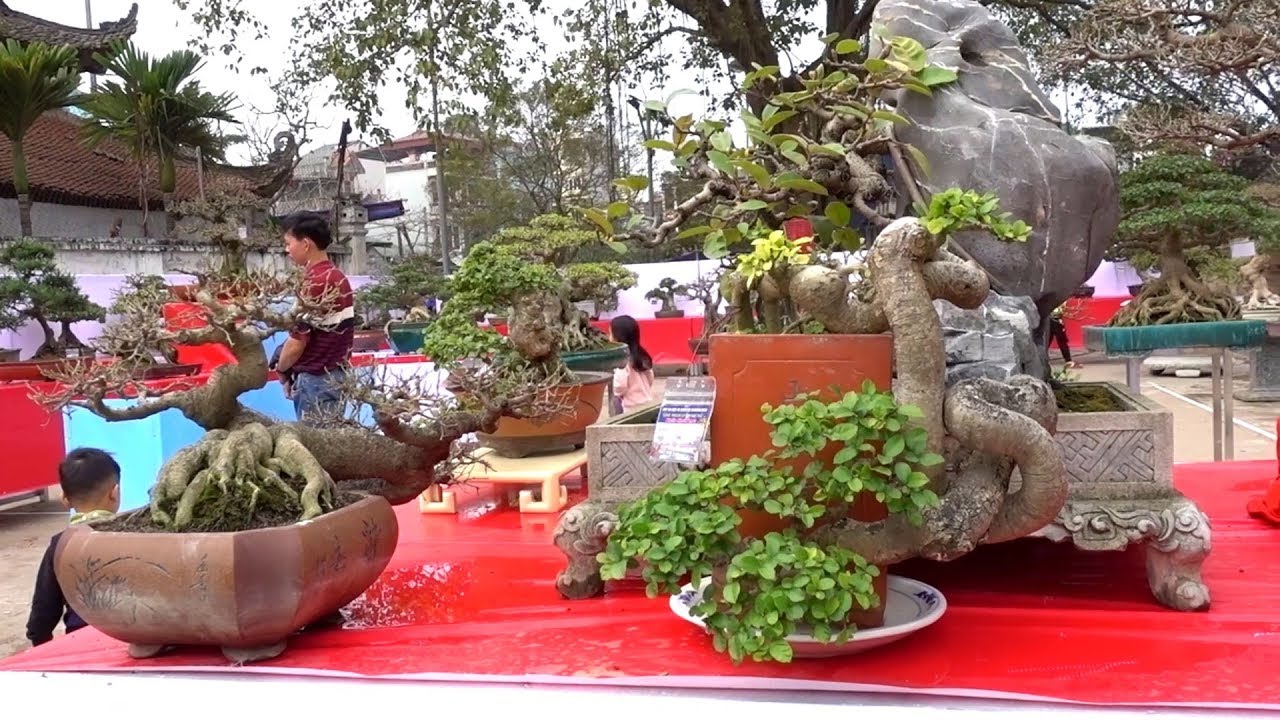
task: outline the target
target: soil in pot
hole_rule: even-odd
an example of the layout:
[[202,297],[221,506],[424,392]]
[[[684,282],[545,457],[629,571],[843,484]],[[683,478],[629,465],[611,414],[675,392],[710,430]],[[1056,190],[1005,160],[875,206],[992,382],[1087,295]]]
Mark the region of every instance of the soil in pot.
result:
[[1104,386],[1090,385],[1067,385],[1055,389],[1056,404],[1060,412],[1070,413],[1123,412],[1128,409]]
[[[202,511],[203,517],[212,518],[202,522],[202,516],[198,516],[189,532],[235,532],[287,526],[297,522],[301,512],[301,507],[276,507],[258,508],[249,516],[246,496],[239,493],[223,493],[217,500],[204,504],[210,509]],[[150,507],[145,507],[119,514],[112,518],[91,523],[93,529],[104,532],[155,533],[169,533],[170,531],[157,525],[152,521]],[[340,490],[335,499],[334,508],[331,513],[360,501],[365,495]],[[306,484],[286,479],[286,483],[300,493]]]

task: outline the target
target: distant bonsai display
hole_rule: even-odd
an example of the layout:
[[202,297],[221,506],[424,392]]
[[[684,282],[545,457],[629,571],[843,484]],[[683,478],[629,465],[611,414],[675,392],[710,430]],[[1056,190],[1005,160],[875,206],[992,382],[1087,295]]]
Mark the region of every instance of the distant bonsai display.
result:
[[245,192],[212,190],[202,199],[185,200],[173,203],[168,211],[179,233],[216,247],[221,255],[221,273],[230,274],[244,270],[247,266],[247,256],[250,251],[263,252],[277,247],[280,235],[269,221],[270,202]]
[[676,297],[685,295],[687,288],[672,278],[666,277],[661,280],[657,287],[650,290],[645,294],[645,298],[651,301],[660,303],[660,308],[655,313],[655,317],[682,317],[684,313],[676,307]]
[[[69,349],[82,349],[86,347],[72,332],[70,324],[82,321],[104,321],[105,309],[89,300],[76,284],[75,278],[57,266],[53,249],[39,242],[24,240],[11,243],[0,249],[0,308],[8,308],[10,317],[15,313],[24,320],[38,323],[45,338],[35,355],[36,359],[65,357]],[[60,323],[61,331],[56,335],[52,323]]]
[[[375,276],[374,282],[359,289],[356,298],[356,308],[372,327],[381,327],[391,320],[393,311],[403,311],[406,315],[417,310],[423,310],[425,301],[432,298],[441,299],[447,297],[449,281],[442,273],[436,260],[428,255],[413,255],[400,258],[391,264],[388,270]],[[417,318],[422,313],[414,313]]]
[[1227,249],[1232,241],[1252,237],[1263,253],[1280,238],[1280,213],[1246,195],[1247,180],[1231,175],[1207,158],[1193,155],[1159,155],[1148,158],[1122,176],[1123,217],[1108,258],[1129,261],[1141,274],[1158,268],[1158,277],[1148,279],[1139,294],[1110,321],[1112,326],[1133,326],[1228,320],[1241,318],[1241,304],[1230,285],[1212,285],[1206,276],[1229,277],[1234,273]]

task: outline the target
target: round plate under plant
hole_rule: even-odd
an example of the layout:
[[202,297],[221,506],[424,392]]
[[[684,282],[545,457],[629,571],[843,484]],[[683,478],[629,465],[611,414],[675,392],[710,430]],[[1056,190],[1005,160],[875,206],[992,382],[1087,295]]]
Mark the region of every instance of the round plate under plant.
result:
[[[855,654],[886,645],[906,637],[937,622],[947,610],[947,601],[939,590],[919,581],[890,574],[889,578],[883,626],[857,631],[842,643],[823,643],[806,634],[800,633],[789,635],[786,639],[791,646],[794,658],[823,658]],[[703,578],[700,588],[696,589],[690,584],[683,585],[680,593],[671,596],[669,603],[672,612],[682,619],[705,629],[705,624],[702,618],[693,615],[692,610],[701,600],[712,579]]]

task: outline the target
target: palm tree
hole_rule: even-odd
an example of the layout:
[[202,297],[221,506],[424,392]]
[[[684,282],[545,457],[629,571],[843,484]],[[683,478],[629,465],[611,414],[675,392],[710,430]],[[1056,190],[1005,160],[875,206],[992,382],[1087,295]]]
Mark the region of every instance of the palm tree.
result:
[[80,79],[75,50],[66,46],[51,46],[36,41],[23,45],[11,39],[0,45],[0,131],[11,141],[13,157],[13,179],[18,200],[21,235],[32,236],[31,207],[26,160],[23,144],[24,137],[41,115],[52,110],[76,104]]
[[[195,152],[210,160],[224,162],[229,140],[216,131],[214,122],[237,123],[230,113],[235,100],[230,93],[216,94],[204,91],[194,76],[204,64],[199,55],[189,50],[176,51],[155,59],[132,44],[114,43],[109,55],[95,55],[95,59],[119,79],[106,82],[80,105],[92,118],[86,130],[91,145],[113,137],[128,146],[139,164],[151,158],[159,167],[159,186],[167,211],[176,189],[176,160],[179,155],[189,156]],[[169,218],[167,228],[172,233],[173,219]]]

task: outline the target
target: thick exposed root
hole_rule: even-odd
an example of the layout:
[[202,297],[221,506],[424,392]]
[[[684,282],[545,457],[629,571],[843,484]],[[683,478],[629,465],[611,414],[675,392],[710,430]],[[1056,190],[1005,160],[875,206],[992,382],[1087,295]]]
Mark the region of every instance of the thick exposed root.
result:
[[[894,393],[899,402],[919,407],[925,415],[916,422],[929,433],[930,450],[946,456],[947,462],[928,471],[941,503],[923,513],[923,524],[914,527],[902,514],[872,523],[843,519],[818,532],[823,541],[837,543],[881,566],[916,557],[947,560],[962,556],[984,543],[1000,542],[1029,534],[1051,522],[1066,500],[1067,486],[1061,455],[1053,438],[1058,410],[1050,387],[1038,379],[1020,375],[1007,383],[986,379],[965,380],[945,388],[945,361],[940,324],[932,299],[944,299],[962,308],[979,308],[989,292],[988,280],[982,271],[945,251],[914,217],[896,220],[882,231],[868,259],[877,302],[893,332],[897,380]],[[814,296],[848,304],[849,294],[823,273],[798,273],[796,279],[807,278]],[[1008,495],[1009,479],[1016,464],[1023,482],[1018,492]],[[793,295],[805,291],[793,282]]]
[[1125,327],[1195,322],[1208,322],[1239,319],[1241,315],[1241,303],[1228,292],[1215,290],[1191,276],[1175,276],[1161,278],[1147,282],[1142,291],[1113,317],[1109,325],[1117,327]]
[[296,432],[288,425],[267,427],[254,423],[232,431],[211,431],[200,442],[178,453],[162,468],[159,481],[152,494],[151,518],[159,526],[174,531],[216,531],[239,530],[313,518],[334,509],[337,495],[335,483],[300,441]]

